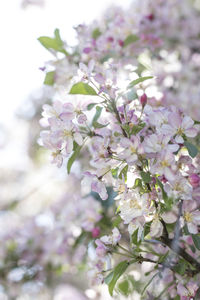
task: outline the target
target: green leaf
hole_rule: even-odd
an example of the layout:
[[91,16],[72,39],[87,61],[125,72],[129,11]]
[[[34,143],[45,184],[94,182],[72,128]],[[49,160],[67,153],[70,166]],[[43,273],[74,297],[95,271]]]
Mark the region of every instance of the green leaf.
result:
[[110,272],[104,279],[104,281],[108,286],[111,281],[113,277],[114,273],[114,271]]
[[167,193],[165,192],[162,182],[157,178],[156,177],[156,182],[159,187],[161,188],[163,200],[166,202],[168,199]]
[[137,246],[139,246],[141,244],[141,240],[138,240],[138,228],[137,228],[132,235],[132,243],[136,245]]
[[97,103],[91,103],[87,105],[87,110],[91,110],[96,104],[99,104]]
[[113,222],[112,225],[113,228],[116,227],[120,226],[119,225],[122,221],[121,217],[118,215]]
[[179,263],[175,265],[173,269],[176,270],[174,271],[181,275],[184,275],[187,265],[187,263],[182,259],[179,260],[181,261],[177,262]]
[[133,189],[140,187],[138,188],[143,188],[142,184],[142,180],[140,178],[136,178],[134,184],[133,188],[135,188]]
[[134,34],[129,34],[131,35],[128,35],[126,39],[124,41],[123,47],[129,46],[128,45],[133,43],[139,40],[139,37],[138,36]]
[[118,167],[114,169],[111,169],[111,173],[113,177],[113,178],[117,179],[117,176],[119,168]]
[[144,77],[141,77],[137,79],[132,81],[129,85],[128,88],[129,86],[129,88],[134,86],[140,83],[149,79],[152,79],[154,77],[152,76],[148,76]]
[[50,85],[51,87],[54,83],[54,81],[55,71],[49,71],[51,72],[47,72],[45,77],[44,82],[45,85]]
[[134,125],[131,130],[131,133],[129,134],[133,135],[131,134],[135,135],[141,131],[146,125],[146,123],[141,123],[138,125]]
[[156,276],[159,275],[159,272],[155,274],[149,281],[145,286],[142,292],[142,296],[143,295],[148,286],[149,286]]
[[159,264],[165,262],[167,257],[169,253],[169,249],[165,254],[160,256],[158,262]]
[[144,183],[150,183],[152,179],[151,176],[150,172],[146,172],[142,171],[141,172],[140,174]]
[[198,151],[197,147],[189,142],[185,141],[184,144],[187,149],[189,154],[192,158],[196,157],[197,153],[198,155]]
[[38,40],[45,48],[49,50],[53,50],[64,53],[65,55],[69,55],[65,49],[64,48],[64,44],[60,37],[60,34],[58,29],[57,28],[54,32],[54,36],[56,36],[53,38],[45,36],[39,37]]
[[90,95],[97,95],[96,91],[89,85],[87,83],[79,82],[75,84],[74,84],[71,89],[69,93],[69,94],[73,94]]
[[125,182],[127,179],[128,165],[126,165],[121,171],[119,175],[119,177],[121,180],[124,176]]
[[60,36],[60,34],[59,29],[55,29],[54,33],[55,37],[55,41],[56,40],[58,45],[61,47],[63,46],[63,42]]
[[126,296],[128,296],[129,292],[129,282],[126,280],[123,281],[118,284],[118,289],[120,293]]
[[92,37],[93,39],[97,39],[101,34],[101,30],[100,32],[99,28],[95,28],[92,33]]
[[109,123],[105,124],[101,124],[97,122],[93,122],[93,127],[96,128],[103,128],[109,125]]
[[200,234],[194,234],[196,235],[192,234],[192,238],[195,246],[199,251],[200,249]]
[[121,262],[114,268],[114,271],[112,279],[108,285],[109,292],[111,296],[113,295],[113,291],[116,284],[118,280],[124,272],[125,272],[129,265],[129,264],[126,260]]
[[137,94],[134,88],[131,88],[130,90],[129,88],[125,94],[126,99],[127,97],[127,100],[132,101],[138,98]]
[[96,112],[94,116],[92,122],[93,127],[94,125],[93,124],[97,123],[97,121],[99,118],[102,112],[103,108],[99,106],[96,106]]
[[71,156],[68,161],[67,166],[67,171],[69,175],[72,166],[74,162],[79,154],[82,147],[82,146],[77,145],[76,148]]

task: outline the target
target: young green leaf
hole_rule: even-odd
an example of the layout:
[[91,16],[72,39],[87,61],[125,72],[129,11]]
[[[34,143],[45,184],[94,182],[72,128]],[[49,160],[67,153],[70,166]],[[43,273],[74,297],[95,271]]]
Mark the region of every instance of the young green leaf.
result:
[[79,82],[75,84],[74,84],[71,89],[69,93],[69,94],[73,94],[90,95],[94,95],[96,96],[97,94],[95,90],[89,85],[87,83]]
[[194,234],[196,235],[192,234],[192,238],[195,246],[199,251],[200,249],[200,234]]
[[105,124],[101,124],[97,122],[93,122],[93,127],[96,128],[103,128],[109,125],[109,123]]
[[143,188],[142,184],[142,180],[140,178],[136,178],[134,184],[133,188],[135,188],[133,189],[140,187],[138,188]]
[[141,240],[138,240],[138,228],[137,228],[132,235],[132,243],[136,245],[137,246],[139,246],[141,244]]
[[129,292],[129,284],[128,280],[125,280],[121,282],[118,284],[118,289],[120,293],[126,296],[128,296]]
[[44,82],[45,85],[50,85],[51,87],[54,83],[54,81],[55,71],[49,71],[51,72],[47,72],[45,77]]
[[120,226],[119,225],[122,221],[121,217],[118,215],[114,220],[112,224],[112,228],[116,227]]
[[104,281],[108,286],[111,281],[113,277],[114,273],[114,271],[110,272],[104,279]]
[[128,165],[126,165],[121,171],[119,175],[119,178],[122,179],[123,179],[123,176],[126,181],[127,179]]
[[138,98],[137,94],[134,88],[131,88],[130,90],[129,88],[125,94],[126,99],[127,97],[127,100],[132,101]]
[[126,260],[121,262],[114,268],[112,280],[109,282],[108,286],[110,295],[112,296],[113,295],[113,291],[118,280],[124,272],[125,272],[129,265],[129,264]]
[[72,166],[74,162],[79,154],[82,147],[82,146],[77,145],[73,153],[69,159],[67,165],[67,171],[69,175]]
[[129,34],[131,35],[128,35],[124,41],[123,47],[125,47],[139,40],[139,37],[138,36],[134,34]]
[[113,177],[113,178],[117,179],[117,176],[119,168],[118,167],[114,169],[111,169],[111,173]]
[[187,267],[187,264],[184,259],[180,259],[180,260],[174,267],[175,272],[176,272],[181,275],[184,275],[185,271]]
[[98,103],[91,103],[87,105],[87,110],[92,110],[92,108]]
[[150,183],[152,179],[150,173],[151,172],[147,172],[141,171],[141,174],[140,172],[143,182],[146,183]]
[[197,147],[189,142],[185,141],[184,144],[187,149],[189,154],[192,158],[196,157],[197,153],[198,155],[198,151]]
[[57,28],[54,32],[54,36],[56,36],[53,38],[45,36],[39,37],[38,39],[41,44],[47,49],[49,50],[53,50],[64,53],[65,55],[69,55],[65,49],[64,48],[64,44],[60,37],[60,34],[58,29]]
[[147,76],[145,77],[141,77],[137,79],[132,81],[129,85],[128,88],[129,86],[129,88],[134,86],[149,79],[152,79],[154,77],[152,76]]
[[156,182],[159,187],[160,187],[162,192],[162,196],[164,200],[165,201],[169,200],[168,199],[167,193],[165,192],[162,182],[157,178],[156,177]]
[[100,32],[99,28],[95,28],[92,33],[92,35],[93,39],[97,39],[101,34],[101,30]]
[[92,122],[93,127],[96,122],[97,124],[97,121],[99,118],[102,112],[103,108],[99,106],[96,106],[96,112],[94,116]]

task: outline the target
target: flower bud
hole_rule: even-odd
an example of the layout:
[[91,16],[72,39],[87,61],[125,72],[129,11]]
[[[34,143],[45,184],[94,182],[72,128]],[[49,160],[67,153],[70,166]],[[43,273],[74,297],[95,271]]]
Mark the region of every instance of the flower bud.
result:
[[92,229],[92,236],[93,238],[97,238],[99,236],[100,232],[100,228],[98,227],[96,227]]
[[145,93],[140,97],[140,102],[143,108],[146,104],[147,102],[147,97]]
[[195,188],[199,186],[200,184],[200,178],[197,174],[193,173],[194,174],[189,175],[189,181],[193,188]]

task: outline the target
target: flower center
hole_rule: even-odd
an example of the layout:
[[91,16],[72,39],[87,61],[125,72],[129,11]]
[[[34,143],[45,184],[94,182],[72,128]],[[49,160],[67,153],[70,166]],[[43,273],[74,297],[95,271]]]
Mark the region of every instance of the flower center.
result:
[[141,209],[141,207],[138,203],[136,199],[131,199],[129,205],[130,205],[130,209],[131,208]]
[[169,162],[165,160],[161,162],[161,166],[164,167],[169,167]]
[[122,193],[125,192],[125,186],[122,184],[120,184],[118,189],[118,193]]
[[72,137],[72,132],[65,129],[63,131],[63,135],[66,137]]
[[136,153],[136,149],[132,146],[131,145],[130,149],[132,153]]
[[180,126],[177,131],[177,135],[181,135],[184,134],[184,131]]
[[191,213],[187,212],[185,212],[184,217],[185,221],[187,222],[191,222],[192,221],[192,217]]

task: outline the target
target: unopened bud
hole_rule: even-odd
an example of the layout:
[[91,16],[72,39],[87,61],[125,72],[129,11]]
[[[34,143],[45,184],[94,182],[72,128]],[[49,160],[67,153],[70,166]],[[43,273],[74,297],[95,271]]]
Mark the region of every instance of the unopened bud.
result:
[[140,97],[140,102],[143,108],[146,104],[147,102],[147,97],[145,93]]
[[189,176],[189,181],[193,188],[194,187],[195,188],[199,186],[200,184],[200,177],[196,174],[195,173],[190,175]]
[[100,232],[100,228],[98,227],[94,227],[92,230],[92,236],[93,238],[97,238],[99,236]]

